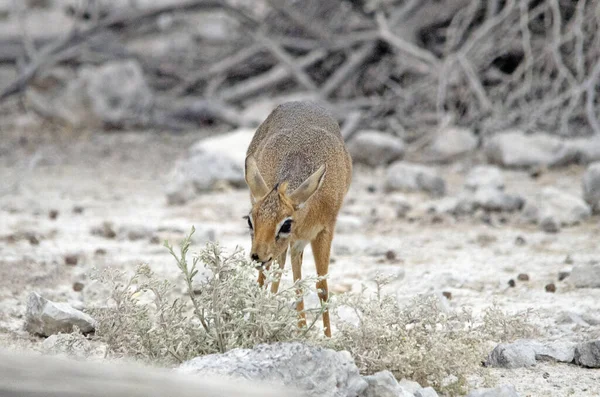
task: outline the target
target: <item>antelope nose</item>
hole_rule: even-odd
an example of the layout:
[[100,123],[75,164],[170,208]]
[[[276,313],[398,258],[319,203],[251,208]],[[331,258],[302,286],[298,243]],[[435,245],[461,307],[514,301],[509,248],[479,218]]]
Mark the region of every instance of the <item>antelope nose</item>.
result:
[[252,254],[251,255],[251,259],[258,262],[259,261],[259,257],[258,254],[254,253]]

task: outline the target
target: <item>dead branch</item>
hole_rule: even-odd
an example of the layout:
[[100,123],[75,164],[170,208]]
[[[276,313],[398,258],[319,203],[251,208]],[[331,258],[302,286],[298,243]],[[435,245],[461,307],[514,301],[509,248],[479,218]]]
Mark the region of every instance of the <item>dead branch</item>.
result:
[[283,4],[279,1],[275,0],[268,0],[269,5],[276,10],[287,17],[299,27],[303,29],[305,33],[309,35],[325,41],[329,40],[332,34],[315,22],[307,18],[305,14],[296,9],[292,4]]
[[197,126],[203,120],[218,120],[234,127],[256,127],[260,122],[260,120],[246,118],[236,109],[220,101],[213,99],[199,99],[181,98],[174,100],[170,97],[163,97],[158,98],[154,117],[154,121],[170,121],[180,125]]
[[360,67],[362,66],[365,61],[370,55],[374,48],[374,43],[365,43],[356,51],[351,53],[348,59],[326,82],[320,89],[320,95],[325,98],[329,96]]
[[596,105],[595,104],[595,98],[596,90],[600,82],[600,59],[596,61],[596,62],[585,85],[586,93],[586,111],[587,117],[591,127],[595,134],[600,136],[600,122],[598,121]]
[[189,11],[201,9],[206,9],[223,8],[237,15],[248,19],[243,13],[221,1],[216,0],[214,1],[190,1],[183,3],[166,5],[141,11],[134,11],[116,12],[112,15],[101,20],[96,24],[84,30],[80,30],[75,27],[63,38],[53,43],[51,43],[39,51],[38,56],[27,65],[17,79],[8,85],[4,90],[0,92],[0,102],[8,97],[21,91],[36,74],[40,68],[53,64],[56,58],[61,52],[74,47],[82,43],[101,31],[123,25],[134,25],[149,19],[155,18],[163,13]]
[[439,61],[433,54],[397,36],[392,33],[384,16],[380,11],[376,15],[376,20],[378,24],[381,39],[387,42],[394,47],[403,52],[413,57],[420,62],[425,69],[426,72],[432,72],[435,68],[439,67]]
[[361,120],[363,116],[362,112],[358,111],[354,111],[349,113],[341,127],[341,134],[345,141],[349,141],[353,136],[358,129],[360,125]]
[[260,32],[254,34],[255,39],[270,51],[290,72],[296,79],[299,82],[307,89],[314,90],[317,88],[313,80],[303,71],[302,67],[297,64],[295,60],[282,49],[277,43]]
[[460,55],[456,58],[464,71],[468,81],[472,89],[477,97],[481,103],[484,110],[489,111],[494,107],[490,99],[488,98],[484,88],[477,74],[470,63],[464,56]]
[[[69,67],[132,55],[120,49],[91,49],[92,40],[98,40],[101,32],[118,32],[125,43],[122,32],[135,32],[136,38],[150,34],[148,30],[128,29],[164,13],[208,9],[223,10],[239,22],[246,37],[232,36],[222,39],[213,58],[205,52],[176,53],[175,60],[133,53],[142,65],[151,86],[164,94],[165,101],[173,104],[157,114],[156,123],[181,128],[209,119],[236,126],[252,125],[257,121],[240,119],[235,105],[252,98],[280,95],[282,90],[301,91],[320,99],[336,111],[347,136],[359,126],[399,133],[408,140],[417,140],[448,121],[488,134],[509,127],[569,134],[578,131],[598,133],[597,70],[595,66],[600,55],[600,18],[597,1],[566,2],[561,0],[521,1],[416,0],[372,2],[364,6],[354,1],[351,7],[336,7],[327,1],[305,0],[301,9],[295,0],[269,0],[270,9],[263,21],[222,1],[206,0],[171,4],[151,9],[105,12],[103,17],[85,29],[76,29],[64,38],[40,44],[39,40],[2,46],[6,39],[0,39],[0,59],[22,57],[26,50],[41,48],[25,67],[23,74],[0,94],[0,100],[22,90],[39,71],[60,61]],[[178,15],[177,29],[186,24],[187,15]],[[247,36],[254,39],[254,44],[246,45]],[[171,98],[189,94],[178,102]],[[156,35],[159,23],[150,32]]]
[[[262,90],[272,87],[280,83],[289,78],[291,74],[289,68],[279,65],[266,72],[253,78],[247,79],[231,87],[224,89],[218,94],[218,98],[223,101],[232,102],[236,102],[246,98],[251,95]],[[302,68],[306,67],[320,60],[326,56],[328,52],[318,49],[296,60],[298,66]]]
[[184,95],[186,93],[201,81],[220,73],[226,73],[231,69],[247,61],[250,57],[254,56],[264,50],[263,45],[255,44],[251,46],[234,53],[221,60],[214,63],[207,68],[199,70],[186,78],[183,82],[171,90],[171,94],[178,96]]

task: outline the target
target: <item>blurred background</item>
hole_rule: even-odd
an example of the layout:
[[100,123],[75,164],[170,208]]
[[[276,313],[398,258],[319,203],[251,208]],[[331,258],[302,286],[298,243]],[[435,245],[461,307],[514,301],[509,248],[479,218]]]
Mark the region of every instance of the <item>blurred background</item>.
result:
[[98,125],[101,129],[146,128],[166,129],[173,132],[207,126],[218,128],[255,126],[282,96],[307,97],[326,102],[340,120],[348,137],[361,128],[377,129],[411,142],[424,138],[439,126],[466,126],[479,135],[487,135],[513,127],[528,132],[542,131],[559,136],[584,136],[600,133],[596,89],[600,72],[599,4],[596,0],[484,1],[460,0],[269,1],[83,0],[3,0],[0,6],[0,81],[3,117],[26,109],[49,123],[80,129]]
[[[243,176],[245,150],[256,128],[279,103],[290,100],[313,100],[328,108],[338,121],[355,165],[352,187],[338,221],[330,271],[330,289],[335,293],[373,291],[375,276],[384,272],[391,280],[386,290],[404,301],[418,294],[434,294],[445,307],[470,306],[481,313],[493,300],[510,312],[534,308],[540,326],[554,336],[576,341],[600,337],[600,246],[600,224],[600,0],[203,0],[0,0],[0,343],[49,350],[53,345],[22,330],[30,292],[83,309],[103,301],[107,292],[88,278],[91,269],[110,267],[132,270],[142,262],[186,290],[163,242],[177,243],[195,224],[194,247],[217,240],[227,249],[250,246],[250,238],[243,218],[251,207]],[[534,383],[545,371],[562,379],[570,378],[579,392],[594,390],[594,380],[578,368],[541,366],[530,372],[502,375],[537,395],[552,395],[557,385]],[[304,256],[304,274],[314,275],[314,263],[308,247]],[[319,304],[314,290],[306,305]]]

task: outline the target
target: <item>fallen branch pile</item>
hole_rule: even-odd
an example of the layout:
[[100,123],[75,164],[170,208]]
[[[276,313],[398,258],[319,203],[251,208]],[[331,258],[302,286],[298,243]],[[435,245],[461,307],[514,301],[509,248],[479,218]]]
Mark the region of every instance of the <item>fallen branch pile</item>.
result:
[[[23,91],[41,71],[58,64],[76,68],[85,63],[102,62],[111,59],[135,58],[141,63],[145,75],[161,104],[178,104],[159,113],[175,125],[184,128],[200,120],[216,120],[233,125],[255,125],[258,120],[243,116],[241,110],[258,100],[268,100],[281,94],[300,93],[329,104],[342,122],[344,133],[349,136],[359,128],[372,128],[389,131],[409,141],[421,138],[428,132],[447,124],[467,126],[484,135],[513,127],[533,132],[539,130],[568,136],[600,134],[600,0],[356,0],[352,1],[290,0],[265,0],[264,12],[254,0],[248,3],[204,0],[174,3],[151,9],[108,9],[94,18],[83,12],[75,12],[74,18],[88,15],[89,20],[79,24],[65,37],[46,40],[39,52],[29,54],[37,43],[28,42],[0,44],[0,61],[8,61],[24,52],[28,55],[17,79],[0,92],[0,101]],[[207,10],[224,12],[232,30],[216,44],[194,36],[194,16]],[[186,32],[195,46],[174,49],[161,56],[133,49],[130,43],[170,32]],[[171,24],[160,23],[167,15]]]

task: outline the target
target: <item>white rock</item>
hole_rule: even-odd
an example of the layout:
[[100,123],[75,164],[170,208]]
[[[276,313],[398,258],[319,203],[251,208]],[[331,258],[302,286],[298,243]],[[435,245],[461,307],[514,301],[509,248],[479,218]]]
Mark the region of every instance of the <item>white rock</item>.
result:
[[402,379],[399,381],[399,385],[407,391],[413,394],[422,389],[421,385],[417,382],[406,379]]
[[537,134],[527,135],[521,131],[512,130],[496,134],[487,140],[484,145],[484,151],[489,161],[507,167],[513,167],[518,168],[536,166],[549,166],[563,161],[567,148],[563,140],[546,134]]
[[52,302],[44,298],[36,292],[33,292],[29,295],[27,303],[25,328],[29,333],[47,336],[59,333],[69,333],[73,331],[73,326],[77,326],[83,333],[88,333],[94,331],[95,327],[95,320],[87,314],[73,308],[69,304]]
[[440,199],[427,203],[427,212],[431,212],[439,214],[450,214],[457,215],[470,214],[474,212],[473,201],[470,196],[461,196],[459,197],[444,197]]
[[349,215],[340,214],[337,219],[336,224],[336,233],[346,234],[349,233],[357,233],[361,232],[361,228],[363,224],[362,220],[358,217]]
[[574,359],[577,364],[584,367],[589,368],[600,368],[600,340],[596,340],[594,341],[584,342],[577,345],[575,349],[575,355]]
[[415,397],[438,397],[438,395],[436,391],[431,387],[427,387],[416,391],[414,394]]
[[348,142],[347,147],[354,163],[359,163],[368,165],[373,167],[385,165],[402,158],[404,154],[404,144],[402,140],[382,132],[369,130],[360,131]]
[[504,181],[504,177],[501,170],[498,167],[485,165],[483,166],[476,166],[467,174],[465,182],[465,188],[472,191],[475,191],[482,188],[491,188],[501,190],[503,190],[505,185]]
[[561,226],[569,226],[577,224],[587,219],[591,216],[591,210],[587,204],[579,197],[563,192],[553,187],[547,187],[535,196],[534,200],[528,200],[523,211],[522,216],[525,221],[539,224],[543,221],[547,223],[551,222]]
[[443,130],[438,133],[431,144],[426,151],[426,156],[430,161],[444,163],[449,162],[469,153],[474,151],[478,145],[478,140],[474,133],[468,129],[457,127],[451,127]]
[[402,194],[396,193],[391,193],[388,198],[389,202],[394,209],[397,217],[403,217],[413,208],[406,196]]
[[389,167],[386,173],[384,187],[387,192],[398,191],[405,191],[409,192],[420,191],[426,192],[433,196],[438,197],[443,196],[446,191],[446,185],[444,180],[434,168],[422,165],[404,162],[396,162]]
[[337,352],[333,350],[309,346],[298,342],[288,343],[261,344],[252,349],[234,349],[222,354],[214,354],[198,357],[183,363],[175,371],[192,375],[220,375],[266,382],[294,388],[308,396],[331,397],[357,396],[362,394],[368,385],[360,374],[350,354],[345,351]]
[[583,197],[585,201],[589,204],[592,209],[594,213],[600,213],[600,162],[596,162],[589,165],[584,174],[582,182],[583,192]]
[[578,288],[600,288],[600,264],[582,264],[574,266],[572,271],[570,275],[567,279],[568,283],[573,285]]
[[43,341],[42,346],[44,353],[48,354],[61,355],[85,359],[87,358],[92,349],[92,345],[88,339],[82,336],[82,337],[77,338],[70,334],[56,334],[50,336]]
[[525,201],[522,197],[505,193],[504,191],[493,188],[481,188],[476,191],[472,199],[474,204],[475,209],[480,208],[489,211],[502,211],[511,212],[519,210],[523,207]]
[[503,385],[495,388],[487,388],[474,390],[469,393],[466,397],[520,397],[513,385]]
[[185,158],[178,161],[167,178],[168,182],[166,190],[168,204],[183,204],[197,195],[212,190],[220,183],[224,182],[241,189],[246,186],[244,176],[244,166],[246,151],[254,133],[254,129],[240,129],[227,134],[202,140],[192,147],[189,155]]
[[191,153],[193,155],[205,153],[211,153],[217,155],[224,156],[230,159],[236,164],[243,168],[248,147],[255,133],[255,129],[249,128],[239,128],[228,133],[207,138],[201,140],[192,146]]
[[[77,77],[71,80],[64,90],[56,96],[49,105],[58,117],[76,126],[89,126],[94,127],[108,125],[120,127],[147,123],[152,115],[154,103],[154,95],[145,78],[140,64],[136,60],[110,61],[100,66],[86,66],[79,69]],[[39,96],[34,95],[32,100]]]
[[414,397],[414,394],[409,392],[400,386],[391,372],[387,371],[381,371],[372,375],[363,377],[364,380],[368,383],[368,387],[361,395],[361,397]]
[[595,162],[600,161],[600,137],[596,136],[591,137],[587,137],[574,139],[570,141],[567,141],[567,144],[570,148],[576,158],[578,163],[587,164]]
[[535,365],[537,361],[553,361],[570,363],[573,360],[575,352],[575,344],[567,342],[557,342],[543,343],[533,340],[524,339],[509,343],[502,343],[496,346],[489,355],[486,361],[486,366],[506,368],[514,368],[527,367]]

